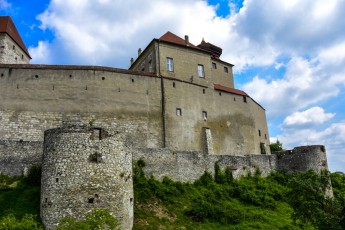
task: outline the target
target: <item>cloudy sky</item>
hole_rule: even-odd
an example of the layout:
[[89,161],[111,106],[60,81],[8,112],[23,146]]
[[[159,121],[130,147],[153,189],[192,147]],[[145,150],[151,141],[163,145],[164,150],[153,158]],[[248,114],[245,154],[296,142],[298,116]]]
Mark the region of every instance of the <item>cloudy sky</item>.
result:
[[245,91],[266,108],[271,141],[280,140],[286,149],[301,145],[324,144],[328,152],[329,166],[331,171],[345,171],[345,17],[345,0],[339,0],[212,0],[206,1],[198,0],[31,0],[0,0],[0,15],[11,15],[33,59],[30,63],[98,65],[124,68],[128,68],[130,57],[136,57],[138,48],[145,48],[153,38],[158,38],[168,30],[183,38],[187,33],[192,43],[199,44],[202,38],[223,48],[222,59],[235,65],[234,70],[236,87]]

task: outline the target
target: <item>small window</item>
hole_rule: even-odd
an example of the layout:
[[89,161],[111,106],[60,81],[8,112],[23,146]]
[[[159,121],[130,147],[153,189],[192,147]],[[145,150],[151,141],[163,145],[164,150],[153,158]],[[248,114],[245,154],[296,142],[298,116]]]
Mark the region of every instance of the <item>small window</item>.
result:
[[173,82],[173,86],[175,89],[176,85],[175,82]]
[[260,137],[261,135],[261,130],[259,128],[258,133]]
[[167,69],[169,72],[173,72],[174,70],[173,58],[168,57],[166,60],[166,63]]
[[265,139],[267,139],[267,135],[265,133]]
[[207,120],[207,111],[202,111],[202,118],[205,120]]
[[224,72],[227,73],[228,73],[228,67],[225,66],[224,68]]
[[203,90],[203,94],[205,94],[206,90],[204,88]]
[[21,55],[21,59],[23,60],[24,59],[24,55]]
[[198,75],[200,78],[204,78],[205,77],[204,72],[204,66],[200,64],[198,64]]
[[217,64],[213,62],[212,63],[212,67],[213,69],[217,69]]
[[243,96],[243,102],[246,103],[247,101],[247,100],[246,96]]
[[182,116],[182,112],[181,108],[176,108],[176,115],[178,116]]
[[13,45],[13,50],[15,50],[15,45]]

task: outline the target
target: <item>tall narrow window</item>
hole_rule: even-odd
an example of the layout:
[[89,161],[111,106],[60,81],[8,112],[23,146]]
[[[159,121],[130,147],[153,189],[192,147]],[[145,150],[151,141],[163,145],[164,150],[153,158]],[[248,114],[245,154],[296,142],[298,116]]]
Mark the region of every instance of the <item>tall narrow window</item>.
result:
[[198,75],[200,78],[204,78],[205,77],[204,74],[204,66],[200,64],[198,64]]
[[261,136],[261,132],[259,128],[258,132],[259,136]]
[[224,72],[227,73],[228,73],[228,67],[224,67]]
[[178,116],[182,116],[182,112],[181,108],[176,108],[176,115]]
[[216,63],[212,62],[212,67],[213,69],[217,69],[217,67]]
[[149,72],[153,72],[153,69],[152,60],[149,60],[149,64],[148,62],[149,66]]
[[202,118],[205,120],[207,120],[207,111],[202,111]]
[[246,103],[247,103],[247,99],[246,96],[243,96],[243,102]]
[[169,72],[173,72],[174,70],[173,58],[167,57],[166,62],[167,69]]

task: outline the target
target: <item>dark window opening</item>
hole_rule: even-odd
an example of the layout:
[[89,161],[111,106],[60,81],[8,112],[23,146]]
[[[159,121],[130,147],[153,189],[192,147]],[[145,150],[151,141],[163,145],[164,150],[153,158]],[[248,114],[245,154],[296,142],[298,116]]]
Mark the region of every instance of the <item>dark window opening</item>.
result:
[[228,73],[228,67],[224,67],[224,72],[227,73]]
[[105,77],[102,77],[102,80],[105,80]]
[[221,92],[219,92],[219,96],[221,96]]
[[131,79],[131,82],[134,82],[134,79]]
[[69,75],[70,78],[72,78],[72,75]]
[[56,178],[56,182],[59,182],[59,178]]
[[207,111],[202,111],[202,118],[205,120],[207,120]]
[[35,78],[38,78],[40,76],[36,75],[35,74]]
[[90,204],[94,203],[94,198],[88,198],[88,203],[90,203]]
[[173,82],[173,86],[175,89],[175,82]]
[[261,135],[261,130],[259,128],[258,133],[260,137]]
[[15,50],[15,45],[13,45],[13,50]]
[[243,96],[243,102],[246,103],[247,101],[247,100],[246,96]]
[[212,67],[213,69],[217,69],[217,67],[216,63],[212,62]]
[[205,94],[205,89],[203,89],[203,94]]
[[236,101],[236,98],[234,96],[234,101]]
[[21,57],[22,61],[24,58],[23,54]]
[[1,73],[1,77],[5,76],[3,75],[5,74]]
[[178,116],[182,116],[182,109],[180,108],[176,108],[176,115]]
[[267,135],[265,133],[265,139],[267,139]]
[[261,154],[266,154],[265,144],[264,143],[260,143],[260,148]]

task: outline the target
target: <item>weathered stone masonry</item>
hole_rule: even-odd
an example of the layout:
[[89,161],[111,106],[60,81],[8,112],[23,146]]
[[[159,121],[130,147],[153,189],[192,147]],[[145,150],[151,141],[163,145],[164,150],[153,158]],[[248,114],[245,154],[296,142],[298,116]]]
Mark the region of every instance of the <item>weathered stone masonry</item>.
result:
[[62,127],[45,131],[44,149],[42,169],[41,206],[41,217],[46,229],[54,229],[60,220],[64,217],[69,216],[73,216],[80,219],[84,217],[86,213],[90,211],[94,208],[106,208],[118,219],[121,224],[123,229],[131,229],[133,224],[133,206],[134,202],[132,176],[132,157],[131,153],[125,145],[125,141],[124,136],[118,133],[108,134],[104,129],[74,125],[72,126],[66,125]]

